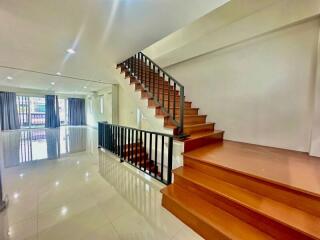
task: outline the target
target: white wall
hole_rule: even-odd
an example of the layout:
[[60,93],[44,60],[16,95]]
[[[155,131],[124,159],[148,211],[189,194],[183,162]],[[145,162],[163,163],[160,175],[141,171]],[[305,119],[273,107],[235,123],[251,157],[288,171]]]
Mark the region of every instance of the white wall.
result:
[[187,99],[191,100],[195,106],[201,107],[201,113],[208,114],[208,120],[217,123],[217,128],[226,130],[225,138],[238,141],[289,149],[308,152],[310,148],[310,143],[312,124],[318,36],[319,28],[319,20],[317,19],[280,30],[245,42],[237,45],[219,50],[170,66],[166,69],[177,79],[185,85]]
[[[137,111],[138,107],[136,103],[122,86],[119,86],[119,124],[125,126],[136,128],[138,127],[137,116]],[[122,81],[127,81],[129,85],[129,80],[127,79],[123,80],[122,78]]]
[[315,83],[314,88],[314,99],[313,110],[314,108],[313,115],[313,120],[311,138],[310,155],[315,156],[320,156],[320,33],[319,31],[318,45],[317,54],[318,52],[317,61],[317,67]]
[[[114,122],[113,121],[113,108],[112,103],[113,105],[112,96],[112,85],[111,85],[105,89],[93,94],[88,95],[86,98],[86,107],[87,125],[97,128],[99,120],[100,121],[107,121],[110,123]],[[103,108],[103,113],[101,113],[100,108],[100,97],[103,97],[104,101]],[[90,105],[92,100],[92,109]]]

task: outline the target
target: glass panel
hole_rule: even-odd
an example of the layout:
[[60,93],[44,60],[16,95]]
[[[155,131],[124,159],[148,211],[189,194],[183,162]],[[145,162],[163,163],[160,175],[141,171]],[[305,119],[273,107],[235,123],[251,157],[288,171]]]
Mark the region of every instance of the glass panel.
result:
[[60,122],[61,125],[66,125],[67,123],[67,103],[66,99],[58,99],[59,104],[59,108]]
[[45,98],[43,97],[30,97],[30,111],[31,127],[44,127],[45,123]]

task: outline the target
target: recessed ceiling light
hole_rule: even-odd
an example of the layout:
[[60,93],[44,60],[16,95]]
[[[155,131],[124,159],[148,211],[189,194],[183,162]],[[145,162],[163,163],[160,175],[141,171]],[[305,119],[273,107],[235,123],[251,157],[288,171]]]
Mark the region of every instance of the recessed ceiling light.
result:
[[70,54],[75,54],[76,53],[74,49],[70,48],[66,50],[68,51],[67,52]]
[[8,81],[9,80],[12,80],[14,78],[11,76],[7,76]]
[[55,74],[60,76],[61,74],[61,72],[58,72]]
[[55,85],[55,82],[51,82],[51,85]]

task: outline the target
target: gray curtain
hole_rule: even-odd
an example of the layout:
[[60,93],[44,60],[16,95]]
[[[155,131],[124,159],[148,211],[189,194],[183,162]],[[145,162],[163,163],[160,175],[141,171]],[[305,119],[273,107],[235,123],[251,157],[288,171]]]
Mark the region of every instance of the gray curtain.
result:
[[3,130],[8,130],[19,129],[20,127],[19,119],[18,115],[16,99],[16,93],[10,92],[0,92],[0,129]]
[[85,105],[85,99],[77,98],[68,98],[68,113],[69,125],[86,125]]
[[58,101],[58,97],[54,95],[46,95],[45,98],[45,127],[48,128],[55,128],[60,127],[59,107]]

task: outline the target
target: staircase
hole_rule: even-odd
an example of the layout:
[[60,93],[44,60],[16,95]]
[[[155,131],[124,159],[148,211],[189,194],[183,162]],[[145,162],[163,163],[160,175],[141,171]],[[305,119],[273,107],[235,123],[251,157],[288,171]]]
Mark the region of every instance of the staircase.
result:
[[[164,127],[171,129],[177,140],[184,142],[184,166],[173,170],[174,178],[174,183],[162,189],[163,196],[162,205],[206,239],[300,239],[320,239],[320,195],[315,194],[288,186],[262,177],[257,174],[250,174],[223,165],[227,159],[247,158],[250,165],[250,159],[258,158],[257,151],[270,152],[269,156],[274,157],[271,151],[267,148],[251,148],[244,144],[240,145],[227,141],[223,141],[223,131],[215,130],[213,122],[207,122],[207,116],[199,113],[199,108],[194,107],[191,102],[185,100],[184,87],[141,52],[118,65],[125,77],[129,79],[129,84],[135,84],[135,90],[141,92],[141,98],[148,98],[148,107],[156,109],[156,118],[164,118]],[[247,152],[243,152],[243,148],[248,148]],[[221,151],[225,154],[219,155]]]
[[155,161],[151,159],[150,158],[144,146],[145,144],[138,142],[139,143],[126,144],[124,147],[124,159],[132,165],[136,166],[137,168],[142,170],[143,171],[147,171],[151,173],[149,174],[155,174],[160,177],[159,173],[158,168],[155,164]]

